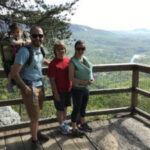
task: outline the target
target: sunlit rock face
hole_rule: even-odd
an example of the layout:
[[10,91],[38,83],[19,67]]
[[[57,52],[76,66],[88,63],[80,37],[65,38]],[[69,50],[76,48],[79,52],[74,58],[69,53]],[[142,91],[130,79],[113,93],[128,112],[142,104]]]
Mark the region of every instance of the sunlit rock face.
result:
[[10,106],[5,106],[7,107],[0,107],[0,126],[11,125],[20,123],[20,117],[18,113],[13,110]]

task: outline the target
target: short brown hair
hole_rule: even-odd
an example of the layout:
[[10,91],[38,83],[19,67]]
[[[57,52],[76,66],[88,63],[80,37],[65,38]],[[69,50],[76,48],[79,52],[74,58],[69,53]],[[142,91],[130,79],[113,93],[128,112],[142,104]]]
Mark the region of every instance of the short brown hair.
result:
[[56,50],[60,47],[64,49],[65,49],[65,53],[66,52],[66,48],[65,44],[61,41],[57,41],[54,45],[53,50],[56,57]]
[[44,35],[44,29],[43,31],[42,27],[35,25],[36,26],[32,26],[30,30],[30,34],[32,34],[34,30],[39,29],[41,29],[43,32]]

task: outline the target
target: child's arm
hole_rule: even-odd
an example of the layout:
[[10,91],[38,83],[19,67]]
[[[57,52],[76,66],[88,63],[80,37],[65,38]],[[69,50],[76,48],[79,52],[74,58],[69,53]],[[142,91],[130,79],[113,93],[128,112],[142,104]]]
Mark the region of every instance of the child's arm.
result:
[[11,45],[16,46],[21,46],[25,44],[25,41],[21,40],[12,40],[10,43]]
[[30,45],[31,44],[31,40],[28,36],[26,39],[25,37],[25,45]]

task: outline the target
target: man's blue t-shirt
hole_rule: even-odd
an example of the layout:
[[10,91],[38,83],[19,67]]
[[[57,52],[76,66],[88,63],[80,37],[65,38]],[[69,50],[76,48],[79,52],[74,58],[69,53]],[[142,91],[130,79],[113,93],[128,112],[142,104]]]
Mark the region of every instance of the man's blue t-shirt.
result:
[[33,86],[40,86],[42,85],[42,81],[38,80],[42,78],[42,70],[43,54],[41,52],[40,48],[38,49],[31,48],[30,50],[34,51],[33,52],[33,57],[31,62],[29,66],[25,65],[28,59],[29,59],[29,54],[30,56],[28,49],[25,47],[21,47],[17,53],[15,57],[15,63],[20,64],[22,67],[20,74],[21,78],[27,80],[32,81]]

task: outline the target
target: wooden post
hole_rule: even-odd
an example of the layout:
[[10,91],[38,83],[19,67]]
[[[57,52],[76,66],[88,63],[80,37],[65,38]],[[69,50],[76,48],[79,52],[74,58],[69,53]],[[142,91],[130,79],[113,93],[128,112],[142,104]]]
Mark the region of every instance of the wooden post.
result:
[[133,68],[132,79],[132,87],[131,102],[131,114],[134,114],[135,110],[136,105],[137,107],[138,94],[136,90],[137,86],[138,88],[139,78],[139,71],[137,67],[136,66]]

